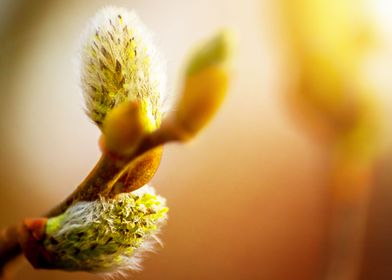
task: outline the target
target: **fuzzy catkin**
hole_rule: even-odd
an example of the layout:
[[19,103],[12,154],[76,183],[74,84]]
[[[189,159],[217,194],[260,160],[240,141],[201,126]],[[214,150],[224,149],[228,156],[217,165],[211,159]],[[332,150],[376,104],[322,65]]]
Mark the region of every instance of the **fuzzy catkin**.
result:
[[162,105],[165,93],[165,73],[163,61],[153,45],[150,34],[146,29],[135,13],[121,8],[108,7],[102,10],[95,16],[88,28],[82,48],[82,69],[81,73],[82,85],[86,101],[87,112],[90,118],[100,127],[108,111],[127,100],[137,100],[141,102],[145,111],[152,123],[156,126],[160,124]]
[[147,185],[142,188],[131,193],[118,194],[114,199],[102,199],[91,202],[78,202],[70,207],[62,215],[49,219],[46,228],[46,236],[43,242],[45,249],[54,259],[58,268],[71,271],[79,270],[102,273],[108,273],[139,269],[141,256],[144,252],[152,250],[153,246],[158,240],[156,234],[167,219],[167,209],[164,198],[156,195],[153,188]]

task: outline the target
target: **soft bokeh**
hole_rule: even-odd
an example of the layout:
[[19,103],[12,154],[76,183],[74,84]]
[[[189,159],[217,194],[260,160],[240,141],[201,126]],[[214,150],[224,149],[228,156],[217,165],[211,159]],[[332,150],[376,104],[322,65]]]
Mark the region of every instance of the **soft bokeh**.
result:
[[[170,220],[161,236],[165,246],[144,260],[144,271],[130,275],[130,279],[253,279],[277,280],[298,279],[318,279],[324,258],[328,219],[326,210],[328,191],[326,170],[329,163],[324,147],[307,134],[291,112],[286,96],[293,74],[287,62],[287,47],[281,11],[276,1],[266,0],[187,1],[177,0],[94,1],[2,0],[0,4],[0,167],[0,227],[15,223],[25,217],[38,216],[63,199],[86,175],[99,157],[98,141],[99,130],[85,117],[78,73],[78,50],[81,34],[87,22],[103,5],[117,5],[136,10],[144,22],[155,34],[156,41],[166,56],[168,65],[169,92],[176,92],[184,60],[190,49],[201,39],[208,37],[223,26],[230,26],[237,32],[239,44],[233,83],[228,97],[217,117],[199,138],[185,146],[173,144],[166,147],[162,163],[153,183],[159,193],[168,199]],[[390,175],[392,163],[390,111],[392,107],[392,5],[389,0],[368,0],[368,12],[375,29],[375,51],[365,69],[377,86],[375,97],[381,105],[379,111],[381,132],[370,211],[361,279],[392,279],[392,222],[389,214],[392,210],[392,180]],[[16,273],[16,279],[99,279],[94,274],[36,271],[26,264]]]

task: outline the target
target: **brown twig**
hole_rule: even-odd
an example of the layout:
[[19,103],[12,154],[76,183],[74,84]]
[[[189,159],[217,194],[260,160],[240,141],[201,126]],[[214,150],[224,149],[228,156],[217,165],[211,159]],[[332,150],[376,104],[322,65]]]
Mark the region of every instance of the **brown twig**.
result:
[[331,174],[331,199],[330,212],[331,216],[330,233],[327,251],[327,261],[324,273],[322,279],[329,280],[355,280],[359,278],[363,253],[363,247],[367,220],[370,195],[373,179],[372,175],[373,167],[371,163],[365,164],[363,166],[354,164],[350,162],[346,163],[342,162],[336,162]]
[[[117,181],[122,179],[125,171],[127,170],[130,164],[146,153],[155,149],[159,149],[164,144],[169,142],[181,140],[181,133],[173,126],[171,121],[168,120],[157,130],[145,136],[136,150],[131,155],[125,156],[116,155],[104,150],[103,154],[91,172],[75,190],[71,195],[67,197],[64,201],[45,214],[44,217],[48,218],[56,216],[64,212],[69,206],[78,201],[92,201],[98,199],[101,195],[114,196],[121,191],[113,187]],[[0,233],[0,277],[4,276],[4,266],[22,253],[21,241],[23,233],[22,225],[15,225],[3,229]],[[131,191],[135,188],[129,188],[125,191]]]
[[18,225],[14,225],[6,228],[0,231],[0,280],[3,274],[4,276],[4,269],[5,265],[16,257],[21,254],[22,250],[20,245],[19,244],[18,235],[19,237],[19,227]]
[[104,151],[103,155],[94,168],[86,178],[67,199],[55,207],[44,216],[49,217],[57,216],[62,213],[72,204],[76,201],[91,201],[95,200],[107,192],[108,187],[112,186],[120,179],[122,172],[126,170],[128,165],[142,155],[149,151],[161,146],[166,143],[173,141],[180,140],[180,135],[170,122],[168,120],[158,129],[150,134],[146,135],[135,152],[128,156],[122,156],[113,154],[107,151]]

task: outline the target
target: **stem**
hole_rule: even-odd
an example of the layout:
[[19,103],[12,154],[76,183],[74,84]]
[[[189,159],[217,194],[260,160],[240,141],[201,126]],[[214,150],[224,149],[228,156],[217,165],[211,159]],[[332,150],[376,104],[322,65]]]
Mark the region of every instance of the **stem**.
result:
[[332,225],[329,260],[327,268],[326,280],[355,280],[359,278],[363,251],[363,242],[365,235],[367,205],[363,204],[364,205],[357,204],[359,205],[336,205],[331,217],[334,219]]
[[336,162],[332,174],[332,186],[331,217],[331,229],[329,238],[325,276],[323,279],[328,280],[359,280],[361,264],[363,255],[363,248],[367,221],[371,182],[372,180],[371,174],[372,168],[370,165],[360,166],[350,163],[344,162]]
[[48,212],[45,216],[48,217],[53,217],[58,215],[62,213],[72,204],[76,201],[92,201],[98,198],[100,192],[104,190],[108,182],[110,182],[117,173],[120,172],[125,165],[122,161],[118,161],[110,158],[107,154],[103,154],[100,159],[96,165],[90,173],[80,185],[76,188],[74,192],[70,195],[61,203]]
[[45,217],[53,217],[62,213],[72,204],[76,201],[93,201],[99,198],[99,196],[106,192],[108,185],[113,186],[115,182],[114,179],[120,179],[117,175],[131,162],[141,155],[168,142],[179,140],[178,133],[175,133],[176,129],[168,123],[161,125],[163,126],[144,138],[138,148],[130,156],[123,157],[116,155],[111,155],[108,153],[104,153],[94,168],[86,178],[69,197],[46,214]]
[[[94,168],[90,173],[75,190],[72,194],[67,197],[66,199],[44,215],[48,218],[56,216],[62,213],[71,205],[77,201],[92,201],[98,199],[100,195],[106,192],[109,185],[113,186],[115,182],[113,180],[121,178],[117,176],[131,162],[141,155],[168,142],[181,140],[180,135],[169,120],[158,129],[145,137],[135,152],[128,156],[123,157],[104,152]],[[0,280],[4,273],[4,266],[23,252],[19,242],[20,236],[19,226],[11,226],[4,229],[0,232]]]
[[1,277],[4,273],[4,269],[5,265],[21,254],[22,250],[18,240],[19,232],[19,226],[13,225],[15,226],[10,226],[0,231],[0,279],[2,278]]

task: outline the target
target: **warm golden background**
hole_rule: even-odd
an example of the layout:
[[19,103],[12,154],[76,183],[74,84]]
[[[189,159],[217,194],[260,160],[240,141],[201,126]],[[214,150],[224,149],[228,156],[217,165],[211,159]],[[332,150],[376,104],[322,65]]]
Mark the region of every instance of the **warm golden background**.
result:
[[[217,117],[202,135],[186,146],[167,145],[161,166],[153,182],[159,193],[166,197],[171,210],[169,222],[161,236],[165,246],[145,259],[143,272],[132,274],[131,279],[227,279],[300,280],[318,279],[326,241],[326,197],[325,169],[328,164],[322,147],[306,134],[288,108],[285,96],[291,75],[285,59],[285,36],[281,24],[281,14],[275,0],[202,0],[194,1],[174,0],[160,1],[148,0],[120,1],[0,0],[0,226],[11,224],[27,216],[37,216],[64,198],[84,178],[99,156],[97,141],[100,132],[85,116],[77,71],[77,52],[81,33],[90,17],[103,5],[120,5],[137,11],[145,23],[155,34],[156,41],[166,56],[168,64],[169,92],[177,90],[183,61],[190,48],[201,39],[209,36],[223,26],[231,26],[238,34],[239,44],[233,83],[229,96]],[[390,147],[392,95],[392,3],[388,0],[371,0],[368,11],[378,32],[377,51],[369,65],[369,73],[377,84],[377,98],[380,102],[381,152],[377,159],[375,181],[372,193],[361,280],[392,280],[392,151]],[[89,274],[46,271],[35,271],[27,263],[17,274],[16,279],[99,279]]]

